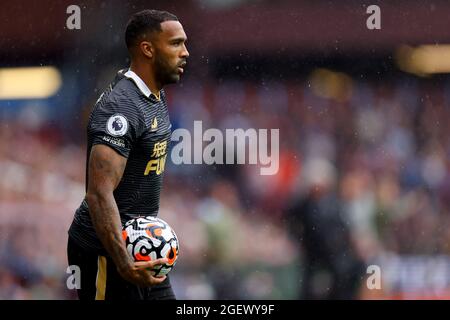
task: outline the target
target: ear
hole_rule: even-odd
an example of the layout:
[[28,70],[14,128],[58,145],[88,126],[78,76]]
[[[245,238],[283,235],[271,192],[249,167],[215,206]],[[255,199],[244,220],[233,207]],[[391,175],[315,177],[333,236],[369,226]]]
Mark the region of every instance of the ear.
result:
[[140,49],[143,54],[147,57],[151,59],[152,57],[153,59],[154,52],[154,48],[151,42],[147,41],[142,41],[140,44]]

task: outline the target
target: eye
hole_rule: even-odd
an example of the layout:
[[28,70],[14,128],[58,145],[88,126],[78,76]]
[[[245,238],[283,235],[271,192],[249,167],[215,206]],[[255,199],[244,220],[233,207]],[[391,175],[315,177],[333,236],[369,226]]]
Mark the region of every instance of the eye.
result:
[[178,47],[183,46],[184,43],[185,45],[186,39],[178,38],[180,39],[173,39],[170,43],[171,46]]

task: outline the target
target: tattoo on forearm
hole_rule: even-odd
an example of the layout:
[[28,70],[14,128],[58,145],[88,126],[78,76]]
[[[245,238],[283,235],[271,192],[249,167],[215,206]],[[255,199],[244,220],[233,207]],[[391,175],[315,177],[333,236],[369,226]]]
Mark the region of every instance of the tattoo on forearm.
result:
[[118,268],[126,266],[130,259],[126,251],[121,235],[121,222],[118,208],[112,193],[119,183],[126,165],[126,161],[116,156],[111,159],[107,153],[103,153],[99,151],[92,155],[91,154],[89,174],[88,194],[89,196],[88,201],[91,218],[95,229],[100,240],[116,264]]

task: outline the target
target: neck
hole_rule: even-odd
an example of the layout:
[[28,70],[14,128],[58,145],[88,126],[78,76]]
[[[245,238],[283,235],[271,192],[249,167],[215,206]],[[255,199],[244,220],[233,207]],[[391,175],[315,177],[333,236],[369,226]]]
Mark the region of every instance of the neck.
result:
[[141,78],[151,91],[154,95],[159,95],[159,91],[162,89],[162,85],[156,81],[155,73],[154,73],[152,68],[147,65],[135,62],[131,62],[130,66],[130,70],[134,72]]

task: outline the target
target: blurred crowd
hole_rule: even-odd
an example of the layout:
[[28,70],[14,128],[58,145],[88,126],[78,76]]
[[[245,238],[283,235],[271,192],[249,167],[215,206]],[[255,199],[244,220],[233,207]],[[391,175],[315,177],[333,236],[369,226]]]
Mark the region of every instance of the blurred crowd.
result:
[[[304,222],[292,223],[292,216],[304,214],[301,209],[292,211],[292,204],[307,198],[318,190],[332,196],[340,211],[323,210],[326,221],[339,220],[343,228],[335,229],[336,224],[324,223],[320,232],[326,238],[342,231],[345,236],[331,238],[332,247],[350,250],[335,250],[333,261],[342,262],[351,254],[361,267],[355,273],[352,298],[372,298],[403,297],[404,291],[411,295],[444,296],[450,288],[450,265],[446,258],[439,260],[439,281],[426,280],[436,273],[435,263],[426,268],[427,260],[450,255],[450,174],[448,158],[450,148],[450,82],[397,78],[386,81],[355,80],[345,88],[346,94],[323,96],[309,80],[259,81],[218,80],[199,83],[186,81],[181,85],[167,89],[173,127],[192,129],[194,119],[203,121],[203,128],[280,129],[279,171],[276,175],[260,176],[260,165],[167,165],[159,215],[173,226],[180,240],[180,259],[171,275],[174,289],[180,299],[290,299],[303,298],[301,289],[306,282],[304,270],[311,257],[306,251],[315,249],[305,243],[306,228],[316,228]],[[66,288],[66,233],[74,212],[84,196],[85,164],[84,121],[75,121],[78,127],[67,130],[68,123],[46,122],[31,106],[16,117],[3,120],[0,124],[0,173],[0,299],[72,299],[75,293]],[[366,266],[374,264],[386,271],[381,290],[366,290]],[[318,274],[310,284],[316,297],[326,297],[333,277],[325,273]],[[421,286],[406,286],[409,277],[401,276],[400,267],[403,256],[410,263],[422,259],[420,271],[411,267],[410,278],[423,280]],[[80,119],[86,119],[90,105],[80,111]],[[327,212],[340,216],[326,217]],[[313,242],[319,251],[322,244]]]

